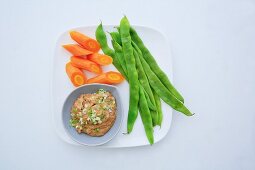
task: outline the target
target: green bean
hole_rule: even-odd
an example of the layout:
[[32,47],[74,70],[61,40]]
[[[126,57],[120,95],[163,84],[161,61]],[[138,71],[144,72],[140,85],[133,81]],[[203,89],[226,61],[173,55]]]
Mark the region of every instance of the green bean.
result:
[[119,43],[116,42],[115,39],[112,39],[112,45],[115,51],[116,56],[118,59],[123,69],[127,76],[128,74],[126,66],[125,58],[123,56],[122,48],[119,44]]
[[143,86],[145,90],[148,94],[153,104],[154,103],[155,103],[154,97],[152,91],[147,77],[145,73],[144,69],[140,60],[140,58],[142,55],[141,51],[140,50],[137,45],[133,42],[132,41],[133,48],[134,46],[134,51],[136,55],[134,55],[136,60],[138,74],[139,80],[143,81],[141,83]]
[[184,103],[184,100],[180,93],[179,93],[171,83],[167,76],[161,69],[158,65],[156,61],[150,52],[145,46],[143,42],[138,35],[136,31],[132,28],[130,28],[130,34],[132,39],[137,45],[141,50],[143,54],[143,56],[145,60],[149,65],[150,67],[156,75],[161,81],[164,85],[173,95],[174,96],[183,103]]
[[[142,84],[143,89],[145,90],[145,94],[148,104],[149,108],[153,111],[151,111],[153,121],[153,125],[156,125],[157,123],[157,118],[158,120],[156,106],[154,99],[153,92],[152,94],[151,88],[147,79],[146,74],[145,74],[138,56],[137,52],[134,50],[135,61],[136,60],[137,60],[136,65],[137,63],[137,68],[139,83]],[[120,37],[121,36],[117,33],[119,32],[114,32],[114,34],[111,34],[110,32],[112,39],[112,44],[115,50],[115,53],[118,57],[123,69],[125,70],[126,66],[126,64],[122,53],[122,49],[121,45],[117,42]],[[132,41],[132,45],[135,46],[135,43],[134,45]],[[118,56],[117,54],[118,52]]]
[[[150,109],[155,111],[156,110],[156,106],[155,102],[153,98],[153,96],[149,83],[141,65],[141,63],[139,66],[140,69],[137,69],[137,72],[141,74],[138,74],[139,83],[142,84],[143,84],[145,91],[145,97],[149,99],[148,104],[148,105]],[[122,48],[121,46],[116,40],[120,38],[120,34],[119,36],[118,32],[113,32],[116,33],[114,36],[110,33],[112,38],[112,44],[115,51],[116,56],[119,60],[124,71],[126,70],[126,65],[124,57],[123,58]],[[139,60],[138,62],[140,63],[140,62],[139,57],[137,55],[135,51],[134,52],[135,60]],[[147,94],[150,93],[150,95]],[[127,71],[126,72],[127,74]]]
[[[156,104],[152,90],[149,84],[149,83],[145,83],[146,85],[144,86],[146,91],[147,92],[149,96],[151,101],[153,102],[154,106],[156,106]],[[153,126],[156,126],[158,123],[158,118],[159,112],[158,114],[157,108],[153,110],[152,108],[151,113],[153,122]],[[138,46],[132,41],[132,44],[135,50],[137,51],[138,55],[142,56],[142,53]],[[140,70],[144,73],[147,81],[148,82],[148,79],[145,73],[144,72],[144,70],[140,60],[138,56],[138,61],[140,64],[142,70]]]
[[162,83],[154,72],[153,72],[148,64],[142,56],[139,56],[144,69],[146,74],[149,79],[148,79],[151,86],[159,96],[161,98],[169,105],[174,109],[188,116],[192,116],[194,114],[190,112],[180,100],[179,100],[171,93],[169,91]]
[[120,31],[121,39],[123,50],[123,52],[127,68],[128,75],[129,79],[129,91],[130,89],[129,108],[128,117],[127,128],[128,134],[132,131],[134,124],[138,114],[138,109],[139,93],[138,74],[137,75],[135,59],[133,55],[133,48],[131,44],[130,29],[130,25],[128,20],[125,16],[121,19],[120,26]]
[[123,44],[121,42],[121,38],[119,32],[110,32],[110,34],[113,40],[115,40],[119,45]]
[[156,111],[156,105],[151,102],[153,101],[151,101],[149,96],[145,89],[144,88],[140,82],[139,84],[142,88],[144,91],[145,97],[146,97],[149,109],[153,111]]
[[102,23],[100,23],[96,30],[96,38],[100,45],[102,50],[104,53],[104,54],[112,56],[114,56],[114,50],[113,50],[108,46],[107,41],[106,35],[103,29]]
[[[139,56],[138,52],[134,49],[134,54],[136,62],[136,64],[138,75],[139,80],[143,87],[146,93],[145,92],[145,97],[147,93],[148,104],[149,106],[153,106],[151,113],[153,124],[154,125],[156,125],[158,120],[158,114],[156,110],[156,106],[154,98],[149,82],[145,73],[143,67],[139,58]],[[150,108],[152,107],[148,107]]]
[[[124,59],[122,51],[122,48],[115,40],[116,37],[111,37],[113,38],[112,40],[112,44],[114,48],[116,57],[116,59],[117,57],[121,65],[125,72],[126,66],[125,59]],[[149,96],[145,90],[145,94],[147,101],[148,99],[148,105],[150,109],[156,111],[156,105],[154,101],[153,104]],[[144,83],[139,79],[139,84],[140,84]],[[128,77],[126,79],[128,82]],[[150,84],[148,83],[147,83],[148,85]],[[139,72],[139,70],[137,71]],[[138,75],[139,78],[139,74]],[[153,114],[155,114],[154,112]],[[126,73],[127,75],[127,72]],[[147,80],[147,77],[146,78]],[[150,89],[150,86],[149,87]]]
[[163,118],[163,115],[161,106],[161,102],[159,97],[155,91],[154,89],[153,92],[153,93],[156,105],[158,114],[158,120],[157,125],[161,126]]
[[102,50],[104,53],[105,54],[111,56],[113,60],[113,64],[120,73],[125,77],[126,77],[126,75],[120,64],[115,56],[115,54],[114,50],[113,50],[108,46],[107,42],[107,38],[105,33],[103,29],[102,23],[100,23],[96,30],[96,38],[100,45]]
[[[119,37],[114,36],[116,37],[113,37],[112,35],[112,44],[115,51],[115,55],[117,59],[118,58],[120,63],[122,67],[122,68],[126,69],[126,65],[123,55],[122,51],[122,47],[114,40]],[[148,103],[148,107],[153,111],[150,112],[154,112],[151,114],[158,114],[155,112],[157,108],[156,109],[156,104],[153,104],[149,97],[149,96],[145,90],[141,85],[141,83],[143,82],[139,81],[139,86],[141,86],[144,91],[144,93],[146,97]],[[128,77],[126,79],[128,82]],[[139,70],[138,71],[139,73]],[[146,78],[147,80],[147,77]]]
[[139,94],[140,98],[139,103],[139,107],[140,115],[142,120],[146,135],[148,140],[151,145],[154,143],[153,131],[152,120],[150,113],[149,107],[148,107],[144,93],[144,92],[140,87]]

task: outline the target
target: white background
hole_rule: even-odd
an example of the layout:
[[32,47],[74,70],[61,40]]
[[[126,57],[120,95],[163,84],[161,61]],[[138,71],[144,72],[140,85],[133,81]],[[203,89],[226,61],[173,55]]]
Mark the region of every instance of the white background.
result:
[[[104,0],[76,1],[31,1],[5,1],[1,0],[0,5],[0,71],[1,75],[0,92],[0,108],[1,112],[0,125],[0,169],[73,169],[77,170],[90,168],[111,170],[116,169],[162,169],[227,170],[248,170],[255,169],[255,75],[255,0],[205,0],[135,1],[108,1]],[[151,147],[146,147],[119,149],[104,149],[77,147],[65,143],[55,134],[52,124],[52,114],[50,108],[50,74],[55,43],[61,33],[73,27],[99,24],[100,19],[107,24],[117,24],[124,13],[128,16],[132,24],[137,24],[153,27],[166,34],[172,47],[173,57],[174,83],[185,97],[187,105],[197,114],[193,117],[189,118],[174,111],[172,127],[165,139]]]

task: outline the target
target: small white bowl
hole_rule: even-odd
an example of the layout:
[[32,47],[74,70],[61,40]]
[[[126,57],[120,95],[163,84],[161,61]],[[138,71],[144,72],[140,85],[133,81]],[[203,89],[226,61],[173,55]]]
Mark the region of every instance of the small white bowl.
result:
[[[70,93],[66,99],[63,106],[62,111],[62,119],[64,126],[65,129],[68,135],[75,141],[80,144],[86,145],[89,146],[93,146],[102,145],[108,142],[116,136],[116,135],[119,131],[122,123],[123,115],[122,106],[118,88],[115,86],[103,84],[87,84],[89,85],[84,85],[77,88]],[[109,131],[104,135],[99,137],[93,137],[86,134],[82,133],[81,134],[77,133],[76,129],[69,124],[69,121],[71,118],[70,112],[73,104],[78,97],[82,94],[93,93],[97,91],[99,89],[103,89],[112,93],[116,100],[117,108],[116,115],[117,113],[116,119],[113,125]]]

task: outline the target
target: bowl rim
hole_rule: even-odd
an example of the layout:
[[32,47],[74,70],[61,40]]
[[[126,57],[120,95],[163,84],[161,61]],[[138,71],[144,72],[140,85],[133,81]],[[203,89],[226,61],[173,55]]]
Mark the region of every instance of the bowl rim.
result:
[[[82,145],[87,146],[99,146],[107,143],[113,139],[119,132],[123,123],[123,109],[121,100],[120,96],[119,89],[117,86],[106,84],[97,83],[94,83],[90,84],[85,84],[74,89],[69,93],[63,103],[61,114],[62,120],[63,126],[64,124],[64,129],[68,136],[74,141]],[[70,134],[65,125],[64,116],[63,117],[64,111],[64,107],[66,103],[68,98],[70,97],[73,92],[79,89],[89,86],[95,86],[93,85],[98,85],[111,87],[115,89],[116,89],[117,93],[119,97],[118,105],[120,105],[120,109],[121,119],[118,128],[111,137],[107,140],[100,143],[94,144],[86,144],[76,139]],[[116,123],[115,121],[113,125]]]

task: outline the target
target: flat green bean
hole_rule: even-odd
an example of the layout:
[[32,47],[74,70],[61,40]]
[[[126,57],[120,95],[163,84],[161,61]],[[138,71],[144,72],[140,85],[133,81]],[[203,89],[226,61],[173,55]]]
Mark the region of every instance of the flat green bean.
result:
[[[151,110],[153,125],[157,125],[158,118],[157,114],[158,115],[156,107],[156,103],[155,103],[153,94],[145,73],[143,69],[139,58],[138,55],[141,55],[141,51],[138,49],[139,50],[139,54],[137,53],[135,49],[139,48],[132,42],[132,44],[134,47],[134,56],[136,61],[136,65],[137,69],[139,82],[142,86],[145,91],[145,95],[148,103],[148,105]],[[113,33],[115,34],[111,34],[110,32],[112,39],[112,44],[115,51],[116,56],[118,56],[118,57],[123,69],[125,70],[126,68],[126,64],[124,58],[122,54],[122,48],[120,44],[116,41],[120,38],[120,36],[117,31]]]
[[[112,40],[112,44],[115,51],[115,52],[116,59],[117,57],[119,61],[124,71],[125,71],[126,67],[126,65],[125,60],[123,56],[122,47],[121,48],[120,44],[117,43],[114,38],[117,38],[115,37],[111,37],[113,38]],[[149,96],[145,90],[145,94],[147,101],[148,99],[148,105],[151,110],[156,111],[156,105],[154,101],[153,104]],[[143,81],[140,80],[140,77],[139,80],[139,84],[143,84]],[[126,78],[127,82],[128,80],[128,75]],[[139,76],[139,75],[138,73],[138,78]],[[147,83],[148,85],[150,84],[148,83]],[[127,70],[126,73],[127,75]],[[139,70],[137,71],[139,72]],[[153,114],[155,114],[154,112]]]
[[161,106],[161,102],[159,97],[155,91],[154,89],[153,92],[153,93],[157,109],[158,115],[158,120],[157,125],[161,126],[163,118],[162,107]]
[[[120,36],[118,32],[111,32],[110,34],[112,38],[112,44],[115,51],[115,56],[118,60],[126,74],[127,74],[126,69],[126,65],[122,52],[122,48],[119,44],[119,43],[115,41],[115,40],[119,38],[120,40]],[[154,115],[158,113],[156,111],[157,107],[156,109],[156,105],[155,103],[153,104],[149,97],[149,96],[143,87],[142,88],[140,81],[139,83],[139,87],[140,85],[143,90],[144,90],[144,94],[145,94],[147,100],[148,106],[152,111],[151,111],[153,115],[155,117]],[[125,76],[127,81],[128,81],[128,77],[126,76]],[[149,85],[149,81],[147,84]],[[115,34],[112,34],[113,33]],[[147,80],[147,77],[146,78]]]
[[137,45],[133,42],[132,43],[133,48],[134,46],[134,50],[137,55],[137,57],[135,58],[137,62],[136,61],[138,73],[141,73],[137,75],[140,77],[138,78],[142,80],[141,85],[142,83],[145,90],[148,94],[153,104],[154,103],[155,103],[153,94],[149,83],[148,78],[145,73],[144,69],[140,60],[140,58],[142,55],[141,51],[140,50]]
[[184,103],[184,99],[181,95],[175,88],[170,81],[167,76],[161,69],[158,65],[156,61],[150,52],[146,47],[141,39],[135,30],[131,26],[130,30],[130,34],[132,39],[132,41],[134,41],[142,52],[145,60],[149,65],[151,69],[156,75],[164,85],[173,95],[174,96],[183,103]]
[[120,26],[120,31],[122,46],[122,48],[126,64],[128,74],[130,91],[129,104],[128,118],[127,127],[127,131],[128,133],[132,132],[133,127],[138,114],[138,109],[139,93],[138,74],[137,75],[135,59],[133,55],[133,48],[131,44],[130,29],[130,25],[128,20],[125,16],[121,19]]
[[142,120],[146,135],[148,140],[151,145],[154,143],[153,131],[152,120],[150,113],[149,107],[148,107],[144,93],[144,92],[140,87],[139,94],[140,98],[139,103],[139,107],[140,115]]
[[145,97],[147,94],[148,104],[150,109],[152,105],[153,107],[151,113],[153,124],[154,125],[156,125],[158,120],[158,114],[156,110],[156,106],[154,98],[149,82],[145,73],[143,67],[139,58],[139,56],[138,52],[134,49],[134,55],[136,62],[136,66],[138,74],[138,76],[140,83],[143,87],[145,91]]
[[97,28],[95,33],[97,41],[98,41],[104,54],[112,56],[114,56],[114,50],[113,50],[108,46],[107,39],[106,35],[103,29],[102,23],[100,23]]
[[115,39],[112,39],[112,45],[115,51],[116,57],[118,58],[119,62],[121,65],[123,69],[127,76],[128,76],[128,72],[127,71],[125,59],[123,55],[122,48],[119,44],[119,43],[116,42]]
[[107,42],[107,38],[105,33],[103,29],[102,23],[100,23],[96,30],[95,34],[96,36],[96,38],[99,43],[104,54],[111,56],[113,60],[113,64],[120,73],[125,77],[126,77],[126,75],[120,64],[115,56],[115,54],[114,50],[113,50],[108,46]]
[[142,84],[140,82],[139,84],[142,88],[144,91],[145,97],[146,97],[149,109],[153,111],[156,111],[157,107],[156,109],[156,104],[153,104],[151,100],[150,99],[149,95],[148,94],[145,90]]
[[171,93],[169,91],[162,83],[154,72],[153,72],[148,64],[142,56],[140,56],[140,59],[146,74],[147,74],[147,77],[149,77],[149,81],[151,86],[159,96],[161,98],[169,105],[174,109],[188,116],[192,116],[194,114],[190,112],[180,100],[179,100]]
[[123,44],[121,42],[121,38],[119,32],[110,32],[110,34],[113,40],[115,40],[119,45]]

